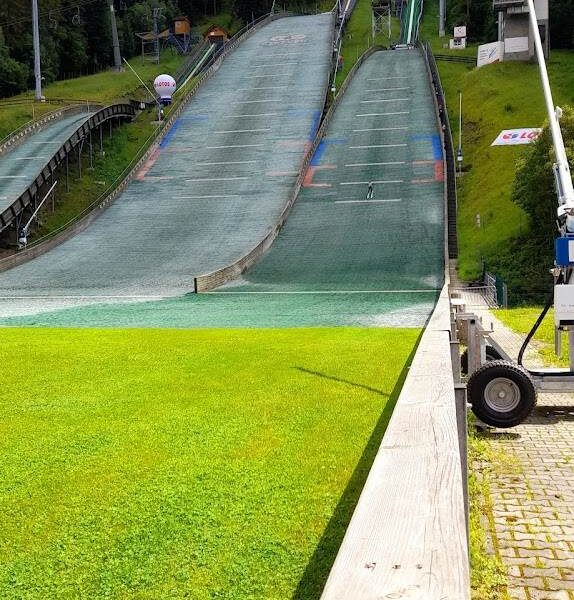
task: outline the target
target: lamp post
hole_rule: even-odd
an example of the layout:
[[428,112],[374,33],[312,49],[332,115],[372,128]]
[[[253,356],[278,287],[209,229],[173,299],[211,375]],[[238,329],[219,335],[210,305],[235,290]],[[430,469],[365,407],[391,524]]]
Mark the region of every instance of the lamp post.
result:
[[462,93],[463,92],[459,91],[459,136],[458,141],[457,160],[459,168],[459,175],[461,174],[462,170],[463,155],[462,152]]
[[37,0],[32,0],[33,39],[34,59],[35,94],[35,100],[40,102],[43,98],[42,95],[41,76],[40,53],[39,31],[38,16],[38,7]]

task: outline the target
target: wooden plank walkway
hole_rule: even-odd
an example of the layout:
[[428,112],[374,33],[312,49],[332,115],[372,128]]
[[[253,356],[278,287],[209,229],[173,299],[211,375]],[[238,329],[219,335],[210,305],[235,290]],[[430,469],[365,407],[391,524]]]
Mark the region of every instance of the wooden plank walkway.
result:
[[470,596],[469,570],[461,464],[456,416],[455,395],[450,354],[450,325],[448,292],[445,286],[420,343],[392,417],[322,595],[322,600],[371,600],[389,598],[416,600],[467,600]]

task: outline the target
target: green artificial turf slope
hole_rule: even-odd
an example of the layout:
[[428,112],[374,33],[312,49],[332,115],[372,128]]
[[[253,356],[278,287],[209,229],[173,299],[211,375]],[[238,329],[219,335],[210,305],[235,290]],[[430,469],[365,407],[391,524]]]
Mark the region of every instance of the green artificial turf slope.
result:
[[25,598],[252,599],[318,598],[389,417],[419,330],[341,329],[280,330],[140,330],[0,329],[0,355],[4,376],[0,414],[0,598]]

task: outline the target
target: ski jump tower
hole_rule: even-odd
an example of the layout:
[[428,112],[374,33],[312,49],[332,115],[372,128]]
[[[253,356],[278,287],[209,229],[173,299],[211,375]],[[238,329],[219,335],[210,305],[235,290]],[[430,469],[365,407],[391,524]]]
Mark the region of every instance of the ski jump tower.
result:
[[[504,43],[504,53],[503,60],[515,60],[524,61],[533,60],[535,56],[534,38],[529,19],[529,10],[527,0],[493,0],[494,11],[498,13],[498,40]],[[541,39],[545,57],[548,58],[549,52],[549,0],[534,0],[535,10]]]

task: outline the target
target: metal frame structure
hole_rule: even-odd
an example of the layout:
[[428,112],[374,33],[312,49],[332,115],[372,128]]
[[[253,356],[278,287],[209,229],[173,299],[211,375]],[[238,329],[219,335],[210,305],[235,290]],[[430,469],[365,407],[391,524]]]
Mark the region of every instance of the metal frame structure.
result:
[[391,0],[377,0],[377,4],[372,4],[372,38],[375,39],[377,33],[383,33],[387,32],[388,37],[390,40],[392,33],[392,19],[393,9]]
[[51,184],[55,170],[62,162],[66,161],[69,154],[77,148],[80,152],[86,138],[90,138],[92,130],[113,119],[131,119],[136,115],[134,107],[130,104],[116,104],[100,109],[85,121],[62,145],[53,155],[23,193],[6,209],[0,215],[0,232],[9,227],[28,206],[33,205],[37,194],[47,182]]

